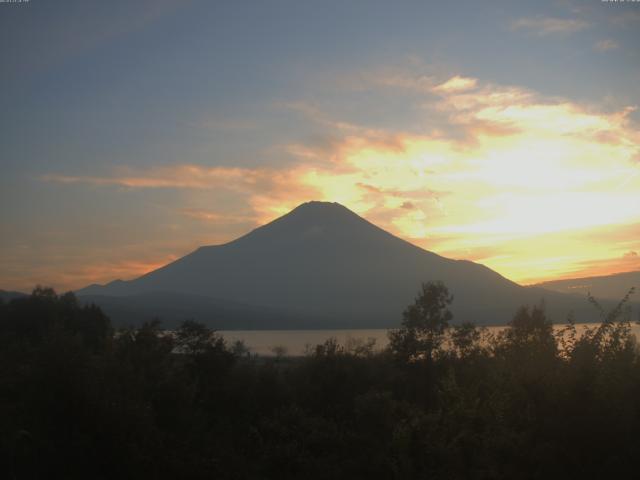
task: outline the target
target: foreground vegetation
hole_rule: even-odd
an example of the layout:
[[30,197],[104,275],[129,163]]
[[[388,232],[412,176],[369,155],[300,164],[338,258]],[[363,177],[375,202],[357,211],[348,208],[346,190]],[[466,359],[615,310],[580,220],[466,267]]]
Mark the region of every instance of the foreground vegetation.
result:
[[330,339],[302,358],[255,358],[239,344],[231,346],[203,325],[187,320],[173,336],[162,331],[158,322],[147,322],[140,328],[114,332],[107,317],[96,306],[80,306],[72,294],[58,296],[50,289],[36,289],[30,297],[0,304],[0,467],[6,478],[222,478],[227,479],[614,478],[634,471],[640,442],[640,354],[630,330],[630,313],[624,310],[625,299],[611,314],[602,313],[602,323],[579,336],[572,321],[556,336],[542,307],[519,309],[506,331],[494,336],[469,324],[451,326],[450,296],[443,284],[425,284],[415,302],[404,313],[402,327],[391,333],[389,349],[375,353],[371,344],[355,343],[345,347]]

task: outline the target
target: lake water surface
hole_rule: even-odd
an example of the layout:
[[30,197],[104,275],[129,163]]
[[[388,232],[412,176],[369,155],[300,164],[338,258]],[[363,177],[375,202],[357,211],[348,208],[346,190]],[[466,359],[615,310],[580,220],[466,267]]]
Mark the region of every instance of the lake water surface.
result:
[[[342,329],[338,330],[263,330],[241,331],[219,331],[229,343],[239,340],[243,341],[252,353],[266,356],[275,355],[274,348],[284,348],[280,351],[287,355],[304,355],[308,349],[322,343],[331,338],[335,338],[342,345],[355,341],[366,341],[370,339],[375,340],[375,350],[381,350],[388,344],[387,329]],[[632,324],[632,332],[640,340],[640,325]],[[497,333],[506,327],[486,327],[490,332]],[[578,332],[588,326],[596,325],[577,325]],[[554,329],[562,329],[565,325],[556,325]]]

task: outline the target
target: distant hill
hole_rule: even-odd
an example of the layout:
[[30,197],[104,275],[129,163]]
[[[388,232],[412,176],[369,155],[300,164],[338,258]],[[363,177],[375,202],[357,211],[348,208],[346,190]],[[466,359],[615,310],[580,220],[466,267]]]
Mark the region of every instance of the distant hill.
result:
[[636,291],[635,298],[640,298],[640,271],[635,271],[610,275],[579,278],[551,281],[540,283],[535,286],[563,293],[585,295],[590,292],[594,297],[607,299],[618,300],[624,297],[631,287],[635,287]]
[[173,328],[186,319],[195,319],[205,323],[210,327],[218,330],[239,328],[249,330],[265,328],[265,324],[275,329],[308,329],[341,328],[339,322],[311,315],[269,307],[249,305],[202,296],[170,292],[149,292],[124,296],[90,295],[80,295],[79,300],[84,304],[93,303],[100,306],[116,326],[137,325],[144,321],[160,318],[164,328]]
[[20,298],[28,296],[26,293],[19,292],[15,291],[10,291],[0,290],[0,299],[5,302],[9,302],[11,300],[15,298]]
[[103,286],[93,285],[76,292],[80,297],[103,306],[118,322],[127,312],[144,310],[147,315],[156,314],[162,317],[171,312],[209,322],[224,324],[223,328],[316,328],[320,326],[354,328],[388,327],[398,325],[404,309],[414,298],[422,281],[442,280],[455,296],[453,308],[457,321],[473,321],[479,324],[505,324],[521,304],[538,304],[543,298],[554,320],[562,322],[571,309],[584,321],[595,320],[593,308],[582,299],[538,288],[522,287],[484,266],[470,261],[449,259],[415,246],[377,227],[338,203],[310,202],[301,205],[289,213],[227,244],[201,247],[180,259],[131,281],[115,281]]

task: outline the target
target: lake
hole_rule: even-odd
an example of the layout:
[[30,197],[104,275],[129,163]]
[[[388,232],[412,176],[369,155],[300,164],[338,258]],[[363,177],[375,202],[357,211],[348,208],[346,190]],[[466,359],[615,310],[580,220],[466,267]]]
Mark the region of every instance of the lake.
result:
[[[304,355],[308,348],[320,344],[333,337],[342,345],[355,341],[366,341],[370,339],[375,340],[375,350],[381,350],[388,344],[387,329],[342,329],[338,330],[263,330],[241,331],[217,331],[222,334],[229,344],[237,340],[242,340],[252,353],[264,356],[274,355],[274,348],[284,348],[283,353],[287,355]],[[636,337],[640,339],[640,325],[632,324],[631,328]],[[496,327],[487,327],[490,332],[497,333],[505,328],[503,325]],[[597,324],[577,324],[578,331],[588,326],[593,326]],[[555,325],[554,330],[562,329],[565,325]]]

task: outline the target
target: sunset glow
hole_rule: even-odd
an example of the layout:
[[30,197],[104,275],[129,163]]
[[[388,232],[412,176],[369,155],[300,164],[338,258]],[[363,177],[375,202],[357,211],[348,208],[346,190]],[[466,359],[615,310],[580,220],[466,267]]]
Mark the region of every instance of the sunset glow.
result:
[[[617,270],[625,254],[639,247],[630,236],[628,245],[615,248],[589,239],[589,232],[611,231],[622,225],[640,224],[639,134],[627,121],[632,108],[607,114],[591,112],[567,101],[545,102],[530,91],[492,86],[475,89],[479,81],[456,76],[433,88],[443,98],[438,108],[448,113],[452,126],[469,130],[469,137],[461,141],[437,135],[396,134],[390,139],[379,133],[351,125],[324,161],[309,167],[308,157],[320,159],[327,153],[306,147],[294,167],[283,170],[204,168],[188,164],[147,172],[132,172],[110,177],[43,177],[47,181],[145,188],[230,189],[247,194],[256,225],[269,221],[311,198],[339,202],[403,238],[444,255],[482,262],[514,280],[528,282],[571,275],[594,274]],[[204,221],[220,221],[223,212],[209,211],[189,214]],[[581,266],[592,259],[611,260],[612,266]],[[628,256],[627,268],[637,267],[637,258]],[[483,123],[481,131],[475,132],[478,120]]]
[[[363,56],[354,49],[349,67],[332,56],[326,69],[305,64],[293,50],[277,74],[280,83],[292,78],[290,87],[263,91],[264,86],[246,86],[246,92],[214,97],[208,83],[174,77],[174,81],[198,84],[195,92],[167,101],[162,75],[173,76],[159,64],[148,68],[163,73],[148,78],[149,89],[134,94],[123,84],[95,110],[76,115],[73,104],[54,107],[66,114],[65,134],[49,139],[34,121],[34,145],[11,144],[5,205],[17,205],[15,211],[6,207],[3,224],[7,227],[0,262],[1,287],[27,290],[37,283],[53,284],[63,289],[121,278],[133,278],[205,244],[226,243],[312,199],[339,202],[379,226],[415,244],[444,256],[481,262],[516,282],[529,282],[640,269],[640,136],[637,91],[589,79],[589,75],[560,71],[553,49],[569,42],[585,57],[574,67],[588,72],[592,61],[610,61],[617,80],[631,78],[638,69],[637,48],[625,47],[624,35],[632,35],[631,16],[622,21],[614,10],[568,10],[566,15],[529,15],[513,7],[494,29],[509,60],[499,68],[487,69],[470,53],[404,46],[390,54]],[[96,36],[85,48],[91,49],[157,21],[174,8],[165,7],[137,26]],[[57,62],[88,62],[81,52],[52,53],[43,64],[24,63],[25,75],[50,68]],[[135,110],[138,120],[118,124],[127,114],[113,114],[114,104],[125,111],[138,94],[146,100]],[[522,49],[549,56],[551,66],[531,71]],[[198,67],[203,78],[217,78],[218,70]],[[198,34],[204,45],[211,41],[209,29]],[[23,117],[44,118],[35,106]],[[94,137],[95,147],[86,147],[82,135]],[[509,42],[518,42],[520,50],[509,51]],[[265,77],[277,75],[261,64]],[[260,92],[245,101],[254,87]]]

